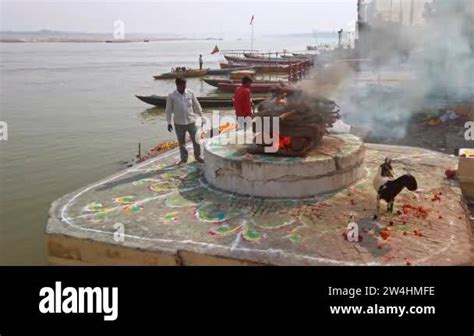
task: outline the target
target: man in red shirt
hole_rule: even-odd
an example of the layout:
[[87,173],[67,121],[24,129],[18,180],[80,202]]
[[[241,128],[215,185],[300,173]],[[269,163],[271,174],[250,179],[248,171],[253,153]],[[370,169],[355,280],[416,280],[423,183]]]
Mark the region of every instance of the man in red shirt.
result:
[[253,106],[252,100],[250,88],[251,88],[252,80],[251,78],[246,76],[242,80],[242,85],[238,88],[236,90],[233,98],[234,102],[234,106],[238,123],[240,129],[243,129],[245,124],[245,120],[244,118],[252,116],[252,104]]

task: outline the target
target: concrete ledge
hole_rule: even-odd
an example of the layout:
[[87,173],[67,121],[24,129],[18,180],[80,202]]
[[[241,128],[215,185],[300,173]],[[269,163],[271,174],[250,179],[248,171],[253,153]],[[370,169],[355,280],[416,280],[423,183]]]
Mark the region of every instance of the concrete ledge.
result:
[[160,266],[195,266],[199,265],[216,266],[257,266],[262,264],[249,261],[212,256],[189,251],[176,251],[176,253],[152,252],[96,242],[58,235],[48,235],[48,261],[50,265],[70,266],[113,265],[118,265],[123,266],[127,265]]
[[170,251],[153,252],[93,241],[64,236],[65,235],[48,235],[47,241],[48,247],[48,259],[51,263],[56,264],[65,265],[69,264],[74,265],[147,265],[178,266],[182,264],[177,254]]
[[178,252],[179,257],[182,266],[200,266],[204,265],[209,266],[260,266],[264,265],[264,264],[243,260],[226,258],[207,255],[202,254],[189,251],[182,250]]

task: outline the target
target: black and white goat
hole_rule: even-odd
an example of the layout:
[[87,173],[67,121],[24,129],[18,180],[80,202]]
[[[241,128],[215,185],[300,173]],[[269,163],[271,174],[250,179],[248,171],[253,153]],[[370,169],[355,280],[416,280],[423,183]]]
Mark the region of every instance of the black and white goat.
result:
[[405,188],[411,191],[416,191],[418,187],[416,179],[412,175],[408,174],[402,176],[394,180],[394,176],[391,159],[386,158],[384,163],[379,168],[373,182],[374,187],[377,193],[377,215],[379,212],[380,204],[380,200],[383,200],[387,202],[387,211],[393,214],[394,203],[396,196]]

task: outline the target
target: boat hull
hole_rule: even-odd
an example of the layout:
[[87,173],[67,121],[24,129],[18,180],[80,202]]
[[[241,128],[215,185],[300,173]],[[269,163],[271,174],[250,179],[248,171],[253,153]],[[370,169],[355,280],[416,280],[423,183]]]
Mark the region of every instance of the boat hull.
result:
[[[252,93],[267,93],[271,92],[272,89],[279,85],[271,84],[253,84],[250,89]],[[219,83],[218,89],[224,92],[235,92],[235,91],[239,86],[240,88],[240,84],[234,83]]]
[[174,79],[178,77],[192,78],[197,77],[202,77],[207,75],[209,70],[210,69],[204,69],[202,70],[191,70],[187,71],[173,72],[165,73],[160,75],[154,76],[153,75],[154,79]]
[[248,77],[252,78],[254,77],[256,73],[255,70],[240,70],[238,71],[234,71],[229,74],[229,78],[232,80],[240,80],[244,78],[244,77]]
[[233,56],[228,56],[224,55],[225,59],[229,62],[233,62],[243,64],[249,64],[247,65],[254,64],[290,64],[297,63],[300,61],[298,60],[279,59],[275,58],[245,58]]
[[[253,69],[259,74],[287,74],[291,71],[289,70],[291,69],[289,65],[252,65]],[[237,66],[236,64],[230,63],[220,63],[220,65],[222,69],[233,68]]]
[[211,69],[208,71],[208,75],[226,75],[234,71],[247,70],[251,70],[255,69],[251,66],[244,66],[240,67],[233,67],[217,69]]
[[[207,84],[216,88],[220,87],[219,86],[219,83],[224,83],[240,85],[242,81],[236,81],[225,79],[219,79],[203,78],[203,81],[207,83]],[[253,83],[254,85],[257,84],[280,85],[281,82],[286,83],[286,81],[270,81],[262,80],[264,81],[254,80]]]
[[[198,100],[203,108],[222,107],[233,107],[233,98],[211,97],[197,97]],[[158,107],[165,108],[166,106],[167,96],[159,96],[155,95],[149,96],[145,96],[135,95],[138,99],[148,104]],[[258,104],[264,101],[267,98],[254,98],[254,103]]]

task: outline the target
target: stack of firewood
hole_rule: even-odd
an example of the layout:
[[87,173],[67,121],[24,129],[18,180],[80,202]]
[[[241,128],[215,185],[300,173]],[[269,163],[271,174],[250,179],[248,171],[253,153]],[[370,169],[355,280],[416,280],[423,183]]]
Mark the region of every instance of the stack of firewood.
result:
[[[275,87],[273,91],[273,96],[262,103],[258,107],[258,112],[253,115],[254,122],[257,118],[270,117],[279,117],[279,150],[274,154],[282,156],[305,156],[314,148],[320,145],[324,135],[327,135],[327,129],[331,127],[340,118],[338,105],[333,101],[317,95],[308,93],[302,90],[287,86]],[[254,144],[248,151],[255,154],[264,152],[265,145],[260,145]],[[265,130],[265,123],[261,120],[263,127],[262,132],[267,133],[267,136],[273,137],[273,127],[267,127]],[[267,125],[273,125],[273,123],[267,123]]]

